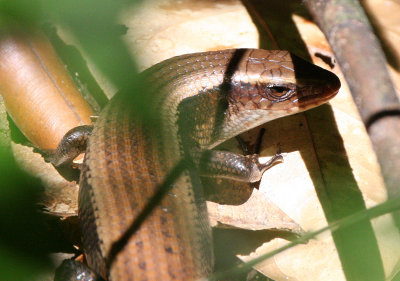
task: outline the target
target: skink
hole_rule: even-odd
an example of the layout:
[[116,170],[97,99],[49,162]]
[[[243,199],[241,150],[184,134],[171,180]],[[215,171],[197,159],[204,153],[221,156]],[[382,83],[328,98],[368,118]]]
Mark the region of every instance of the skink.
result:
[[[254,49],[237,49],[190,54],[172,58],[153,66],[142,74],[147,97],[149,110],[157,117],[154,123],[143,122],[131,109],[129,95],[117,94],[103,111],[96,123],[89,139],[80,180],[79,212],[84,250],[88,265],[106,280],[118,281],[139,280],[194,280],[208,276],[213,270],[212,242],[206,207],[202,192],[200,176],[222,177],[252,182],[260,180],[262,173],[269,165],[261,165],[256,156],[243,156],[231,153],[211,150],[217,144],[268,121],[315,107],[326,102],[336,94],[340,87],[340,80],[332,73],[309,63],[285,51],[270,51]],[[132,234],[110,263],[110,248],[121,238],[152,196],[159,185],[182,159],[189,159],[182,173],[172,184],[168,193],[146,219],[138,230]],[[54,163],[58,165],[74,158],[63,147],[71,146],[80,136],[74,131],[65,137],[57,152]]]

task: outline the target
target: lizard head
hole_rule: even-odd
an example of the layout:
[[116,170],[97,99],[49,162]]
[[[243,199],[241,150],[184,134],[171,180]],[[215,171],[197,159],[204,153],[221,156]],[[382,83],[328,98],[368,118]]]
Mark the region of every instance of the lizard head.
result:
[[225,102],[224,113],[216,139],[215,143],[219,143],[224,140],[262,124],[272,120],[313,108],[327,102],[338,93],[340,86],[340,79],[333,73],[310,63],[286,51],[276,50],[278,51],[251,49],[241,49],[235,61],[233,70],[227,71],[224,80],[226,85],[225,92]]
[[228,99],[233,110],[243,111],[246,110],[264,110],[268,111],[272,118],[275,116],[279,117],[296,113],[315,107],[327,102],[338,93],[340,86],[340,81],[336,75],[331,72],[310,63],[286,51],[249,50],[238,63],[236,72],[232,76],[232,88],[229,92]]

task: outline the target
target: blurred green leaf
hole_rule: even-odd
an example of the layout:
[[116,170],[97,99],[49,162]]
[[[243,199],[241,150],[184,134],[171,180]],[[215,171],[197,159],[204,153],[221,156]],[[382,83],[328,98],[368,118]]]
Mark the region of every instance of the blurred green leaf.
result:
[[0,194],[0,280],[33,280],[33,277],[49,269],[51,265],[50,261],[47,255],[50,251],[49,246],[54,244],[53,237],[46,235],[43,231],[46,224],[38,211],[37,201],[41,186],[38,180],[27,175],[19,169],[14,160],[10,150],[3,147],[0,150],[0,173],[1,177]]
[[[0,2],[0,30],[8,32],[14,30],[29,32],[32,28],[38,28],[48,22],[65,27],[74,35],[85,51],[100,70],[119,89],[123,89],[127,92],[141,92],[134,89],[138,85],[135,79],[137,72],[135,64],[121,38],[121,29],[117,21],[121,9],[137,1],[107,1],[103,0],[95,1],[4,1]],[[40,212],[37,204],[42,187],[39,181],[20,170],[13,158],[10,147],[4,146],[0,148],[0,173],[1,177],[0,202],[0,280],[33,280],[52,267],[48,254],[53,251],[58,237],[47,230],[48,223]],[[132,95],[132,99],[139,100],[138,95]]]

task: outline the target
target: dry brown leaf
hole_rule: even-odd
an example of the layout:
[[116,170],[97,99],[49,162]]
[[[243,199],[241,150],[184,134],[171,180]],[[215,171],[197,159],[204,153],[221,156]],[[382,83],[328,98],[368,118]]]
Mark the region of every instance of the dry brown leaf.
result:
[[129,29],[126,36],[126,40],[130,47],[134,56],[138,59],[139,68],[142,70],[168,58],[183,54],[196,52],[240,47],[257,48],[258,44],[258,34],[249,16],[241,2],[236,0],[215,1],[211,0],[201,1],[170,1],[150,0],[142,2],[139,7],[135,7],[123,15],[121,20]]
[[275,204],[270,201],[267,195],[255,189],[254,189],[252,194],[246,202],[238,206],[228,205],[222,205],[208,201],[207,205],[209,212],[210,221],[212,226],[218,226],[218,222],[224,224],[224,227],[230,226],[250,230],[263,230],[270,229],[284,231],[289,231],[295,233],[302,233],[300,226],[291,219]]

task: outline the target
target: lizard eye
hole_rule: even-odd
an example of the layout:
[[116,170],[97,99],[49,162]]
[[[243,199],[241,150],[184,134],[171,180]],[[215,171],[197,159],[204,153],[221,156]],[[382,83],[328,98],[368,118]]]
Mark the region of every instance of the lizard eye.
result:
[[272,86],[274,87],[269,87],[269,88],[271,95],[276,96],[282,96],[288,91],[290,90],[286,87],[282,86]]
[[265,94],[266,94],[268,99],[276,102],[283,101],[287,100],[291,98],[295,92],[291,87],[279,85],[271,85],[266,88],[266,90]]

